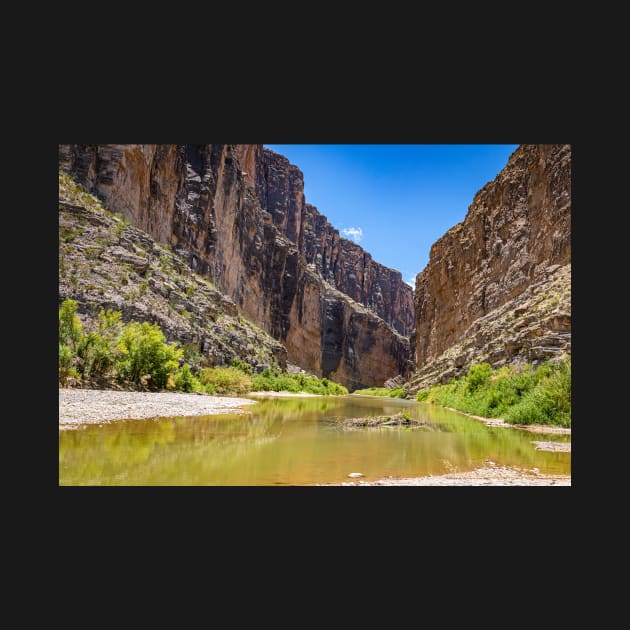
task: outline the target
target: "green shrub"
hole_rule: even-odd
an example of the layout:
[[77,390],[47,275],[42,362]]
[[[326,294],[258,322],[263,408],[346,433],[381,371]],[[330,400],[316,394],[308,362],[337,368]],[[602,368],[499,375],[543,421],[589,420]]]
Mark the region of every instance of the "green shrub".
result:
[[74,300],[68,298],[63,302],[59,311],[59,343],[70,347],[72,351],[76,351],[83,337],[83,327],[76,313],[78,303]]
[[[275,390],[278,391],[284,391],[292,393],[297,393],[301,391],[301,387],[308,387],[308,381],[304,380],[304,385],[300,385],[300,382],[295,375],[287,373],[281,373],[276,377]],[[322,382],[321,386],[324,387],[328,386]]]
[[303,392],[321,395],[345,395],[349,391],[343,386],[333,382],[326,378],[319,379],[316,377],[303,374],[292,374],[285,372],[279,373],[275,373],[269,369],[265,369],[261,374],[257,374],[252,377],[252,387],[253,391],[285,391],[293,393]]
[[206,368],[201,371],[199,379],[202,385],[206,387],[211,384],[214,393],[227,394],[229,393],[238,394],[246,393],[252,390],[252,379],[240,369],[231,366],[229,367],[220,367]]
[[83,375],[87,378],[98,376],[105,376],[113,368],[115,356],[115,348],[118,342],[122,329],[121,312],[101,309],[98,316],[97,329],[84,336],[77,350],[77,354],[83,361]]
[[183,344],[183,358],[185,362],[189,364],[193,373],[197,373],[206,363],[207,359],[199,350],[199,345],[191,342]]
[[253,374],[253,370],[252,366],[243,361],[237,357],[233,357],[231,360],[231,366],[236,368],[240,370],[249,375]]
[[406,394],[406,393],[403,387],[395,387],[390,390],[389,397],[396,398],[405,398]]
[[567,427],[571,425],[571,370],[570,359],[557,364],[546,364],[537,370],[537,382],[531,390],[527,391],[519,402],[507,411],[505,418],[506,422],[525,424],[537,423],[546,424],[554,424]]
[[65,344],[59,343],[59,359],[58,363],[59,367],[59,384],[64,387],[67,382],[67,379],[71,376],[79,377],[79,375],[75,368],[71,366],[74,354],[71,348]]
[[84,337],[76,352],[83,361],[83,375],[87,378],[105,376],[110,372],[114,365],[117,345],[123,328],[121,312],[117,311],[105,310],[101,308],[98,315],[97,328]]
[[[344,395],[349,392],[346,388],[327,379],[301,374],[292,374],[265,369],[262,374],[252,375],[252,367],[237,357],[233,358],[229,367],[201,368],[208,359],[198,352],[198,345],[190,343],[181,348],[176,344],[169,344],[157,324],[133,322],[123,325],[121,312],[100,309],[97,325],[86,333],[77,315],[77,301],[66,299],[59,309],[59,383],[63,386],[71,376],[89,378],[101,377],[116,378],[119,382],[147,386],[153,390],[173,388],[183,391],[204,391],[209,394],[240,394],[252,391],[272,391],[305,392],[321,395]],[[179,369],[179,362],[183,356],[185,363]]]
[[178,391],[189,392],[198,391],[200,388],[199,383],[192,373],[190,367],[186,362],[178,371],[173,378],[175,387]]
[[401,387],[390,388],[384,387],[371,387],[373,388],[368,388],[356,390],[352,393],[363,395],[381,396],[385,397],[400,398],[405,398],[406,394],[405,390]]
[[178,367],[183,351],[175,344],[167,344],[163,333],[157,324],[130,322],[124,329],[116,348],[118,355],[116,363],[116,368],[120,379],[139,384],[145,384],[147,375],[151,381],[147,385],[152,389],[164,389],[168,383],[168,378]]
[[421,390],[416,395],[416,400],[451,407],[472,414],[490,418],[503,417],[506,422],[527,424],[536,423],[571,426],[571,361],[568,357],[559,363],[549,361],[541,364],[534,370],[531,365],[526,365],[519,369],[511,366],[494,371],[485,364],[471,367],[466,377],[446,385],[439,385]]
[[78,356],[83,360],[83,375],[87,378],[93,376],[105,374],[113,364],[113,358],[111,349],[106,339],[105,339],[95,332],[91,332],[84,337],[77,351]]
[[493,371],[491,366],[487,363],[481,363],[470,367],[466,378],[467,380],[467,391],[471,393],[486,385]]

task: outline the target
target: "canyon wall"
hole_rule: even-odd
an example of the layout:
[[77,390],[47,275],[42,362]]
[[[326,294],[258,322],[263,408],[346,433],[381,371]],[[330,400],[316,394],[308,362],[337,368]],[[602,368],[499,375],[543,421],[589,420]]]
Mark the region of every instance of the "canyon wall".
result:
[[417,277],[414,297],[416,327],[411,339],[414,347],[417,372],[411,382],[411,390],[462,375],[473,362],[488,361],[496,367],[508,362],[533,361],[554,356],[571,349],[571,145],[521,145],[511,156],[505,168],[476,194],[464,220],[450,230],[432,246],[428,265]]
[[316,272],[331,285],[374,312],[404,336],[409,336],[413,330],[414,320],[413,291],[403,281],[401,273],[375,262],[369,253],[349,239],[341,237],[339,233],[315,207],[305,202],[303,173],[283,156],[257,145],[255,153],[249,148],[253,145],[239,145],[245,147],[245,155],[241,154],[241,161],[262,205],[271,215],[274,224],[286,238],[297,244],[300,252]]
[[303,175],[284,158],[257,145],[59,145],[59,165],[104,202],[161,243],[168,243],[196,272],[208,278],[234,301],[239,311],[285,345],[290,362],[353,388],[376,385],[397,374],[409,375],[412,367],[409,342],[402,333],[408,334],[414,325],[410,291],[398,273],[374,262],[369,254],[340,235],[315,208],[304,202]]
[[95,325],[100,308],[120,311],[124,321],[147,321],[157,323],[169,341],[176,341],[189,351],[194,350],[192,360],[188,351],[187,360],[192,363],[198,351],[213,364],[229,364],[234,357],[251,365],[259,372],[268,367],[286,369],[287,352],[282,344],[244,318],[239,316],[234,302],[201,276],[192,272],[187,262],[164,246],[160,245],[145,232],[128,224],[108,212],[90,195],[85,194],[69,177],[59,177],[59,303],[69,297],[77,302],[79,316],[84,324]]

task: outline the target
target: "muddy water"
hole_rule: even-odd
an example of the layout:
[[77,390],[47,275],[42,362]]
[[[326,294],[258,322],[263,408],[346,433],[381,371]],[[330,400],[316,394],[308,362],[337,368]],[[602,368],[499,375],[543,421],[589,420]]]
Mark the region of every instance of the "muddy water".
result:
[[[417,402],[371,397],[346,396],[293,399],[269,399],[247,408],[250,414],[166,418],[118,421],[59,432],[59,484],[64,485],[304,485],[347,481],[349,472],[361,472],[367,481],[388,477],[407,477],[472,470],[488,459],[497,464],[539,469],[541,473],[570,474],[571,453],[537,451],[531,440],[568,442],[571,436],[539,435],[527,431],[493,427],[456,413]],[[430,424],[421,428],[345,428],[337,422],[340,418],[395,413],[403,409]]]

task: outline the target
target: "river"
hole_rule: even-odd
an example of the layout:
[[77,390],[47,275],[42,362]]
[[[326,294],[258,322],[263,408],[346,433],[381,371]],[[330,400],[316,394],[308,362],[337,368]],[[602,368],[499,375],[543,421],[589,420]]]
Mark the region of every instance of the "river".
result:
[[[570,441],[570,435],[539,436],[523,430],[492,427],[457,413],[413,401],[371,397],[344,396],[264,400],[247,408],[248,414],[125,420],[83,426],[76,430],[59,432],[59,485],[232,485],[241,486],[308,485],[345,482],[351,472],[360,472],[366,481],[390,477],[409,477],[471,470],[490,460],[499,465],[535,468],[546,474],[570,474],[571,453],[537,451],[531,440]],[[403,409],[430,424],[422,427],[347,428],[338,423],[339,418],[392,414]]]

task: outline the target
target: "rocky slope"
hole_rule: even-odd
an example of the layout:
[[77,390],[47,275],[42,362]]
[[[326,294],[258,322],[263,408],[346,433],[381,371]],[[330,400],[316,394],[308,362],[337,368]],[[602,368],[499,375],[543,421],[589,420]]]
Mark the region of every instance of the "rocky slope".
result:
[[186,261],[157,243],[147,234],[106,211],[94,197],[83,192],[66,176],[60,176],[59,205],[59,302],[70,297],[78,302],[80,318],[85,322],[94,320],[100,308],[122,311],[124,320],[158,322],[168,340],[190,345],[198,352],[209,358],[212,364],[228,364],[234,356],[260,369],[269,366],[286,367],[286,349],[265,332],[238,315],[235,303],[221,293],[209,282],[191,271]]
[[472,362],[487,361],[497,367],[507,362],[532,361],[555,356],[571,349],[571,157],[569,145],[521,145],[511,156],[505,168],[476,194],[463,222],[455,226],[433,245],[428,265],[416,278],[415,296],[416,326],[412,339],[418,371],[410,381],[410,391],[464,374]]
[[238,312],[259,325],[286,347],[289,360],[321,376],[326,376],[352,389],[382,384],[387,379],[398,374],[409,375],[412,365],[409,340],[393,328],[408,334],[412,326],[411,292],[398,273],[376,264],[365,251],[340,236],[315,209],[304,202],[302,173],[287,161],[257,145],[59,145],[59,167],[72,173],[86,188],[104,200],[109,208],[124,215],[135,225],[162,243],[169,243],[196,273],[204,275],[235,302]]

